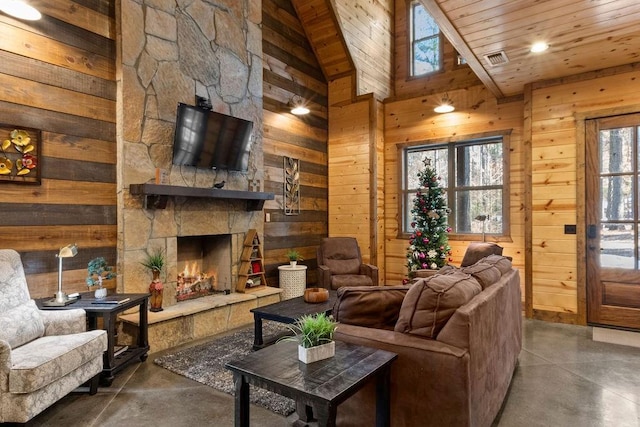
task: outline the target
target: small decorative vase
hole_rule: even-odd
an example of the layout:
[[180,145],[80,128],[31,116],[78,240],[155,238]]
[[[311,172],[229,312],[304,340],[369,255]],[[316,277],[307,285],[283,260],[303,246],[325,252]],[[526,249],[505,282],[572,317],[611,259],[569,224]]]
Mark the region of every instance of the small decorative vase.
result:
[[297,265],[297,261],[290,261],[290,267],[295,267]]
[[160,272],[153,270],[153,277],[152,281],[149,286],[150,298],[150,312],[158,312],[163,310],[162,306],[163,294],[163,285],[159,278]]
[[335,341],[330,341],[328,343],[313,347],[309,348],[306,348],[300,345],[298,347],[298,359],[304,363],[307,364],[332,357],[335,355]]
[[106,297],[107,295],[107,289],[102,286],[102,283],[98,283],[98,288],[94,291],[94,295],[95,299],[102,299]]

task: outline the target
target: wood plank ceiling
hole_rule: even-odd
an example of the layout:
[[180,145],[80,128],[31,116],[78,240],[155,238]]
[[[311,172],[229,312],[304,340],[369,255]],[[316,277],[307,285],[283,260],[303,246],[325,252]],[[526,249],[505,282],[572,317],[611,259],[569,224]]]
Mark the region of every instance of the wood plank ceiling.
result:
[[[440,25],[443,33],[467,61],[476,74],[498,99],[522,94],[525,84],[543,80],[557,79],[577,74],[635,63],[640,59],[640,8],[636,0],[420,0]],[[490,64],[486,57],[504,51],[509,62],[496,65]],[[550,46],[547,52],[535,54],[529,51],[531,44],[543,40]]]

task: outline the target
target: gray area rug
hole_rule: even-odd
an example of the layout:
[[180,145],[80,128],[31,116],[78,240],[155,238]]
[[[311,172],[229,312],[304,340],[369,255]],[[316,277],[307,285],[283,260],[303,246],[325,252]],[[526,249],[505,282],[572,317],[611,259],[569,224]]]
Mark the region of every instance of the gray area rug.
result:
[[[253,326],[217,339],[156,358],[154,363],[171,371],[226,393],[234,396],[233,374],[223,366],[228,361],[239,359],[253,351],[252,347],[254,337]],[[295,411],[295,402],[278,394],[250,385],[250,401],[273,412],[286,416]],[[263,321],[263,335],[267,340],[271,337],[291,333],[284,324],[267,321]]]

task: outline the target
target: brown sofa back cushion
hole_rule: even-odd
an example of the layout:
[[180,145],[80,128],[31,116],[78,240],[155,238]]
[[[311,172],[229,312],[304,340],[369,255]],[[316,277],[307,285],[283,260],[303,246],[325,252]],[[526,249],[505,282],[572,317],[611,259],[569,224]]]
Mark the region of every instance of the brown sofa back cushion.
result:
[[397,320],[403,300],[411,286],[399,286],[379,287],[342,287],[337,290],[337,299],[334,305],[332,314],[335,320],[342,323],[371,328],[393,330]]
[[470,275],[457,271],[450,274],[438,275],[419,280],[411,286],[403,301],[398,321],[394,329],[395,331],[422,336],[429,338],[436,338],[438,333],[457,309],[469,301],[482,290],[480,284]]
[[495,243],[491,242],[474,242],[469,244],[467,248],[464,256],[461,262],[461,267],[469,266],[474,264],[483,258],[487,257],[491,255],[502,255],[503,248]]

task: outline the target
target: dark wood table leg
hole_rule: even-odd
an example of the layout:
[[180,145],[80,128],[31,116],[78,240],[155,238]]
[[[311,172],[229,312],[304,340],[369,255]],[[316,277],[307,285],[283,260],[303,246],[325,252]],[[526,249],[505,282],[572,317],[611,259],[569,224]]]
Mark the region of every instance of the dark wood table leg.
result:
[[315,409],[318,427],[336,427],[337,405],[328,403],[330,404],[324,405],[317,405]]
[[386,427],[390,426],[390,366],[386,366],[376,377],[376,427]]
[[250,410],[249,403],[249,385],[246,379],[242,374],[234,372],[235,404],[235,427],[249,427]]
[[[142,303],[139,308],[139,327],[138,342],[138,346],[142,348],[149,348],[148,339],[148,298],[144,298]],[[146,352],[140,356],[141,363],[147,360],[148,353]]]
[[257,350],[263,347],[262,321],[262,317],[258,314],[254,312],[254,339],[253,350]]
[[298,416],[299,420],[305,422],[309,422],[313,420],[313,412],[312,407],[302,402],[298,401],[296,401],[296,413]]

